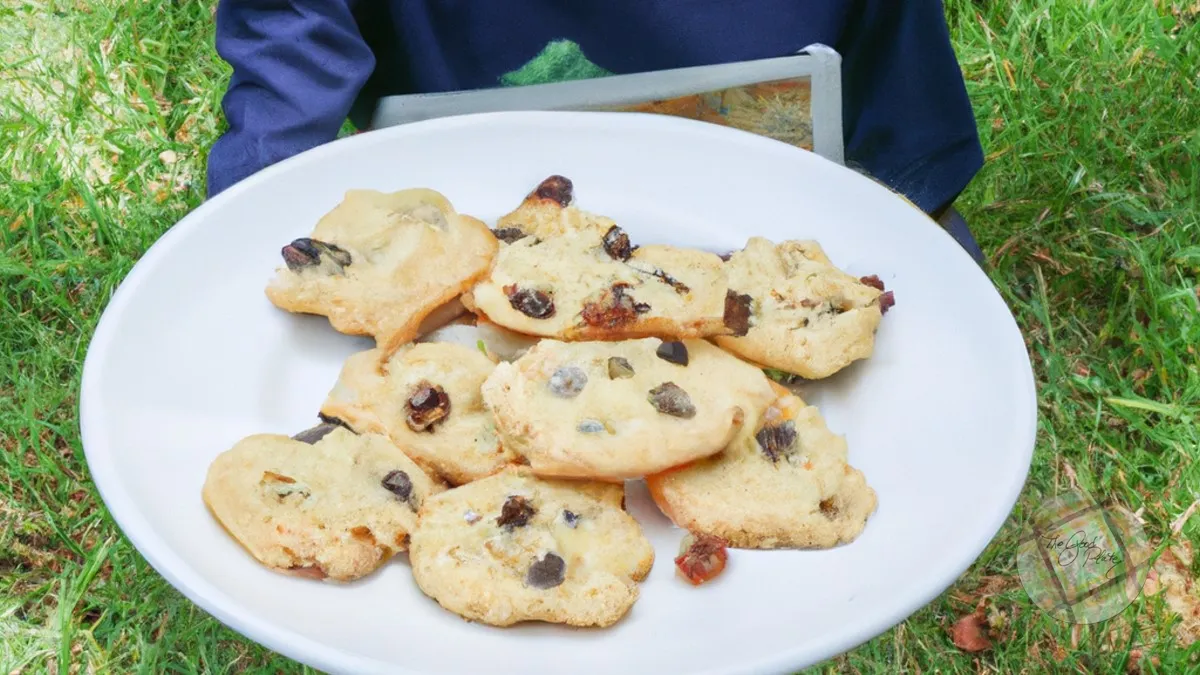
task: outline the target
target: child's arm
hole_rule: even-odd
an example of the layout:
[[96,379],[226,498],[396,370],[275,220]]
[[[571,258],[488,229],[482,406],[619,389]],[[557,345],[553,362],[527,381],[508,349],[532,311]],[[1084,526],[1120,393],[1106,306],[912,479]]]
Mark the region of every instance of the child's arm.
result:
[[328,0],[302,3],[285,0],[221,0],[217,12],[216,48],[220,56],[233,66],[233,74],[222,104],[230,128],[214,143],[208,158],[208,193],[210,197],[262,168],[335,138],[362,86],[375,68],[374,56],[362,38],[351,13],[350,0]]
[[843,55],[843,94],[847,159],[863,166],[872,175],[902,193],[928,213],[943,213],[984,163],[975,119],[949,36],[941,0],[860,0],[837,47]]

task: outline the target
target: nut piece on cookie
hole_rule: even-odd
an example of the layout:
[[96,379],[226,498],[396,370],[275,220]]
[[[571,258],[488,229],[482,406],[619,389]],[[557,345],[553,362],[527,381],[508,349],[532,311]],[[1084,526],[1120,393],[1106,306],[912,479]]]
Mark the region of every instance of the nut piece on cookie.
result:
[[613,340],[655,337],[682,339],[733,333],[726,322],[728,288],[723,264],[717,255],[703,251],[660,245],[633,247],[627,235],[614,224],[605,229],[595,227],[565,228],[549,238],[525,237],[502,247],[489,274],[464,297],[464,303],[475,313],[518,333],[567,340]]
[[537,475],[615,481],[654,473],[719,452],[737,433],[745,416],[757,417],[776,396],[763,372],[701,339],[668,344],[655,337],[621,342],[566,342],[543,340],[515,362],[500,364],[482,386],[484,403],[494,414],[503,446],[524,457]]
[[511,469],[438,495],[423,505],[409,551],[414,579],[421,590],[445,608],[467,619],[503,627],[525,621],[540,621],[581,626],[611,626],[627,613],[638,597],[637,582],[645,578],[653,565],[654,551],[638,524],[621,506],[625,489],[622,485],[538,479],[522,468]]
[[292,242],[282,248],[283,264],[265,290],[271,302],[285,311],[327,316],[334,329],[347,334],[374,336],[379,345],[391,350],[414,339],[420,331],[432,329],[464,310],[454,300],[487,272],[499,245],[483,222],[456,212],[445,196],[428,189],[411,189],[388,194],[371,190],[350,190],[340,204],[320,219],[311,235]]
[[382,435],[357,435],[335,422],[326,422],[298,435],[301,440],[270,434],[250,436],[216,458],[210,465],[202,492],[205,503],[216,520],[259,562],[276,570],[310,578],[349,582],[371,573],[397,552],[404,550],[416,523],[417,511],[428,497],[444,490],[444,485],[430,477]]
[[492,415],[484,406],[480,388],[496,365],[477,348],[451,343],[421,343],[401,347],[384,360],[380,348],[351,355],[321,409],[322,414],[342,420],[354,429],[385,434],[418,464],[453,485],[459,485],[496,472],[514,460],[515,455],[501,446]]
[[874,490],[867,485],[862,472],[848,465],[846,440],[829,430],[817,409],[775,384],[779,398],[761,415],[747,421],[731,444],[721,454],[645,478],[651,494],[662,511],[677,525],[697,533],[719,537],[735,548],[826,548],[856,539],[878,504]]
[[833,374],[857,360],[868,358],[873,352],[875,334],[883,312],[895,302],[891,292],[884,292],[878,277],[856,278],[836,268],[815,241],[788,241],[777,245],[763,238],[750,238],[745,248],[732,254],[726,266],[730,291],[727,319],[735,334],[717,336],[713,339],[719,346],[755,363],[810,379],[819,379]]

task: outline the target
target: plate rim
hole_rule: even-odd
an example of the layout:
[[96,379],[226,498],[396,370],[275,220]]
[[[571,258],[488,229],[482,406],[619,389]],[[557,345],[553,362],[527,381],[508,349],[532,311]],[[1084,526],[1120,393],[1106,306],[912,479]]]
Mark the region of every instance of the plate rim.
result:
[[[210,211],[297,165],[379,141],[381,134],[396,137],[422,134],[456,127],[552,120],[556,125],[576,119],[582,128],[594,130],[619,125],[638,127],[659,126],[668,135],[678,129],[713,136],[740,136],[738,144],[789,149],[827,164],[831,171],[844,171],[887,192],[923,215],[930,226],[952,240],[952,236],[907,199],[874,180],[803,149],[740,129],[682,118],[644,113],[606,112],[518,111],[482,113],[430,119],[345,137],[311,149],[271,165],[204,202],[181,218],[150,245],[113,291],[89,341],[80,384],[79,422],[84,456],[95,487],[119,530],[151,567],[188,600],[232,630],[281,655],[326,672],[427,674],[404,666],[390,664],[322,644],[245,611],[234,597],[202,578],[156,533],[134,504],[119,473],[109,461],[112,451],[103,438],[107,428],[95,404],[104,374],[101,358],[116,338],[114,330],[137,288],[176,241],[204,221]],[[1018,385],[1024,402],[1022,414],[1025,430],[1020,456],[1013,459],[1022,467],[1003,491],[1005,508],[999,509],[965,550],[970,555],[942,557],[953,562],[931,567],[923,589],[887,612],[876,612],[863,620],[835,630],[818,642],[803,641],[764,658],[727,669],[705,671],[714,675],[787,672],[819,663],[867,642],[900,623],[936,599],[979,559],[1009,518],[1028,479],[1036,443],[1038,420],[1036,383],[1027,347],[1010,308],[985,272],[971,264],[985,280],[1002,308],[1013,337],[1020,340],[1023,359]],[[814,651],[826,654],[813,661]],[[955,244],[962,257],[970,256]]]

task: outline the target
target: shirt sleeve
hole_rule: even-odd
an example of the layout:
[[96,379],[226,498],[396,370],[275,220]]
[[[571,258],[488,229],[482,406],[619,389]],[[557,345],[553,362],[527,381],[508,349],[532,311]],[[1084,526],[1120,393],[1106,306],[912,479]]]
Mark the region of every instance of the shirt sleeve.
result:
[[926,212],[932,213],[946,206],[960,193],[983,165],[983,155],[974,117],[960,69],[953,50],[941,0],[857,0],[858,9],[847,26],[837,50],[843,55],[843,111],[847,161],[904,195]]
[[210,197],[265,167],[335,138],[358,94],[375,67],[373,54],[363,39],[352,14],[351,0],[326,0],[318,3],[282,0],[220,0],[216,17],[216,50],[234,69],[222,104],[229,128],[211,147],[207,165],[207,189]]

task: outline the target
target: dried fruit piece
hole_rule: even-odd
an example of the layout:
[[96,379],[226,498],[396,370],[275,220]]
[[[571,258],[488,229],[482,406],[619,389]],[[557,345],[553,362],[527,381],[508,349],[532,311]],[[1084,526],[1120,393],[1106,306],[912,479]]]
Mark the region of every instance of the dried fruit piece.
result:
[[860,278],[860,282],[866,285],[881,291],[885,291],[885,286],[881,279],[876,275],[868,275]]
[[711,535],[689,533],[681,543],[680,554],[674,560],[678,573],[692,585],[700,585],[714,578],[721,573],[727,564],[728,554],[726,549],[727,541]]
[[517,289],[515,285],[510,285],[503,288],[512,307],[529,317],[537,319],[544,319],[552,317],[555,313],[555,306],[550,295],[542,291],[534,289]]
[[832,497],[822,500],[819,504],[819,510],[826,518],[835,519],[839,512],[837,505]]
[[282,500],[292,495],[299,495],[301,499],[305,499],[310,498],[311,494],[307,487],[301,485],[283,484],[274,484],[270,486],[274,495]]
[[589,326],[614,329],[636,321],[639,314],[649,312],[651,308],[648,304],[637,302],[625,292],[630,286],[625,283],[618,283],[603,292],[598,300],[585,303],[581,312],[583,323]]
[[628,264],[632,269],[642,274],[653,277],[659,281],[670,286],[678,293],[682,295],[690,292],[690,288],[685,284],[679,281],[662,269],[650,266],[643,266],[634,262]]
[[656,350],[656,355],[663,360],[682,366],[688,366],[689,358],[687,347],[683,342],[678,341],[662,342]]
[[534,191],[536,197],[553,201],[563,207],[569,206],[573,200],[573,184],[571,180],[560,175],[552,175],[541,182]]
[[292,439],[298,441],[311,445],[316,443],[341,425],[327,422],[323,422],[315,426],[300,432],[293,436]]
[[852,307],[841,305],[836,305],[831,302],[820,310],[818,314],[818,317],[829,315],[837,316],[848,311]]
[[492,230],[493,235],[499,240],[510,244],[520,240],[528,236],[524,231],[516,227],[507,227]]
[[584,433],[603,433],[606,429],[604,424],[598,421],[588,419],[580,422],[577,427],[577,431]]
[[509,529],[525,526],[537,511],[524,496],[514,495],[508,497],[502,507],[501,515],[497,519],[497,525]]
[[378,542],[375,537],[373,532],[368,526],[355,526],[349,530],[350,537],[363,542],[371,546],[377,546]]
[[321,422],[329,424],[333,424],[345,428],[354,433],[358,433],[348,425],[345,421],[337,417],[324,414],[325,413],[318,413],[318,417]]
[[[648,273],[660,281],[672,287],[678,293],[682,295],[687,293],[691,290],[687,285],[679,281],[668,274],[664,271],[656,268]],[[643,269],[638,271],[646,272]]]
[[415,432],[433,431],[433,427],[444,420],[449,415],[451,406],[450,398],[441,387],[422,380],[417,385],[405,404],[406,414],[406,422],[409,428]]
[[402,500],[408,502],[412,496],[413,484],[407,473],[401,470],[392,470],[384,476],[381,482],[382,487],[395,495]]
[[795,444],[797,437],[795,425],[792,420],[787,420],[781,424],[772,426],[765,426],[756,434],[755,438],[763,454],[773,463],[777,462],[781,455],[785,455]]
[[281,500],[294,494],[300,495],[301,499],[306,499],[311,495],[308,487],[301,483],[298,483],[294,478],[276,473],[271,471],[264,471],[261,483],[265,486],[277,497]]
[[547,552],[542,559],[535,561],[528,570],[526,576],[526,584],[532,587],[545,590],[561,585],[565,578],[565,561],[555,553]]
[[735,336],[744,336],[749,331],[753,299],[749,294],[740,294],[730,288],[726,295],[723,319],[726,326],[732,330]]
[[680,418],[689,419],[695,416],[696,410],[687,393],[677,385],[671,382],[666,382],[650,390],[648,399],[658,412]]
[[619,226],[613,225],[605,234],[603,238],[603,248],[612,258],[621,261],[627,261],[631,256],[633,251],[636,247],[632,246],[629,236]]
[[309,565],[305,566],[297,566],[289,568],[288,572],[296,576],[317,580],[324,580],[327,576],[322,568],[316,565]]
[[299,238],[282,248],[281,255],[290,270],[297,272],[319,266],[327,273],[342,274],[346,266],[350,265],[352,261],[350,253],[333,244],[310,238]]
[[635,372],[631,364],[627,359],[617,356],[613,356],[608,359],[607,364],[608,374],[610,379],[622,379],[634,377]]
[[879,303],[881,314],[886,314],[889,309],[895,305],[894,293],[891,291],[886,291],[879,297]]
[[573,398],[579,394],[587,384],[588,380],[586,373],[580,368],[576,366],[561,366],[549,377],[548,386],[552,393],[562,398]]
[[886,314],[889,309],[896,304],[893,291],[886,291],[884,283],[877,275],[870,275],[859,278],[859,282],[883,292],[879,299],[879,306],[882,314]]
[[801,382],[804,379],[799,376],[776,369],[767,368],[763,370],[764,374],[769,378],[780,384],[787,386]]
[[579,516],[570,510],[563,510],[563,516],[564,522],[569,528],[574,529],[577,527]]

